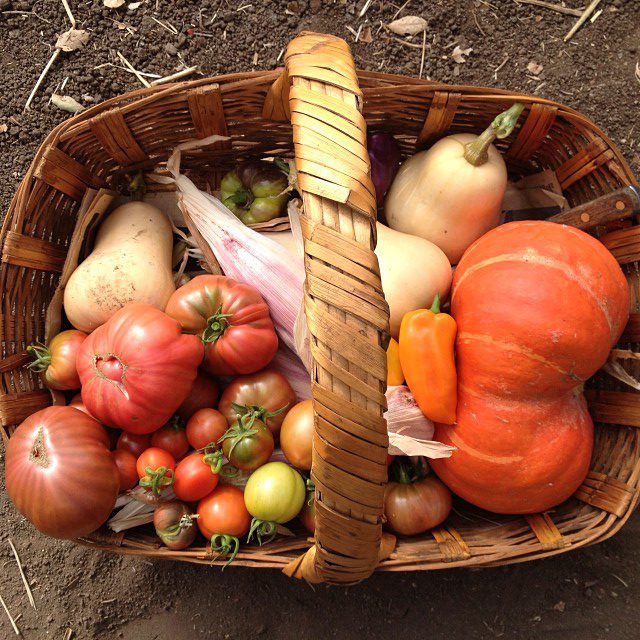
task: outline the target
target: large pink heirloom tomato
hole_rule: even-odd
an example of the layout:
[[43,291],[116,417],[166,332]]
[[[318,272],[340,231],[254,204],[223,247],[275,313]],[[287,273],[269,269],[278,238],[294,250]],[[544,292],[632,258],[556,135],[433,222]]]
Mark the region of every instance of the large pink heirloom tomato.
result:
[[118,494],[120,482],[117,467],[108,448],[109,440],[105,429],[94,419],[76,408],[65,406],[53,406],[34,413],[19,426],[7,443],[5,465],[7,493],[19,511],[42,532],[52,537],[69,539],[89,534],[105,522],[114,506]]
[[82,388],[82,399],[89,413],[104,423],[137,434],[151,433],[167,422],[186,398],[196,378],[197,368],[203,357],[203,344],[196,336],[182,334],[179,323],[149,304],[129,303],[87,337],[78,354],[77,366]]
[[242,375],[252,373],[265,367],[274,358],[278,345],[278,339],[267,306],[259,292],[255,288],[224,276],[214,275],[200,275],[175,291],[167,304],[166,313],[177,320],[187,332],[200,335],[205,346],[205,357],[203,368],[210,373],[221,375]]

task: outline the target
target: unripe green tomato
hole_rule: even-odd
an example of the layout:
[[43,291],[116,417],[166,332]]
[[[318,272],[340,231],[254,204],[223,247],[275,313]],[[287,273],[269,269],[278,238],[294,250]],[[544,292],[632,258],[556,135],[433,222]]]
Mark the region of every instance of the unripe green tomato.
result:
[[271,462],[260,467],[249,477],[244,494],[245,504],[250,514],[256,519],[283,524],[294,518],[300,511],[304,504],[306,493],[305,484],[301,475],[293,468],[282,462]]

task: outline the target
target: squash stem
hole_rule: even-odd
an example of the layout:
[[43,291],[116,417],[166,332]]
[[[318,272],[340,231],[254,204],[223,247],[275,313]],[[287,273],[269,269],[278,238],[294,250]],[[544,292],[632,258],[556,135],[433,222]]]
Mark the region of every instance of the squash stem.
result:
[[509,109],[499,114],[493,121],[488,128],[479,135],[476,140],[465,145],[464,150],[464,158],[471,164],[477,167],[485,164],[488,160],[488,150],[491,144],[496,138],[501,139],[506,137],[511,134],[524,108],[523,103],[514,103]]
[[129,190],[131,201],[142,201],[146,192],[146,185],[144,181],[144,176],[142,171],[139,171],[130,183],[129,186]]

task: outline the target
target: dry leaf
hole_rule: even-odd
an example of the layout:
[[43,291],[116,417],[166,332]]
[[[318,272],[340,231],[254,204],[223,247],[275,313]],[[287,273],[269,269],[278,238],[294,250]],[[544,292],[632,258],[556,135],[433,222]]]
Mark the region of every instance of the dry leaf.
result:
[[8,131],[8,127],[5,123],[1,123],[3,124],[0,124],[0,133],[4,133]]
[[73,28],[59,36],[55,44],[55,47],[64,51],[69,52],[83,47],[88,42],[90,35],[88,31],[73,29]]
[[77,113],[84,110],[86,108],[78,102],[73,98],[69,96],[65,96],[56,94],[53,94],[51,98],[51,102],[57,107],[61,109],[70,113]]
[[527,70],[534,75],[538,75],[542,72],[543,68],[544,68],[542,64],[537,63],[533,61],[530,61],[527,66]]
[[363,29],[360,37],[360,41],[366,44],[370,44],[373,40],[372,34],[371,27],[368,26]]
[[473,49],[470,47],[466,49],[462,49],[460,46],[456,45],[451,55],[451,57],[455,62],[460,64],[466,62],[465,56],[469,56]]
[[125,0],[103,0],[103,3],[105,7],[112,8],[118,8],[124,5],[125,4]]
[[394,33],[400,35],[415,35],[421,33],[427,29],[427,23],[424,18],[416,16],[406,16],[396,20],[387,25],[387,28]]
[[142,2],[131,2],[128,6],[128,10],[133,11],[137,9],[141,6]]

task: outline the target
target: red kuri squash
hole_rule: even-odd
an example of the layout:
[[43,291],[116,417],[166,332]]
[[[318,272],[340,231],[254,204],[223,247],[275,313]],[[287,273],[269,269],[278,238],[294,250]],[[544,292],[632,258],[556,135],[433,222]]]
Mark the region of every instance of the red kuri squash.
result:
[[487,233],[467,250],[456,269],[452,292],[452,313],[457,322],[458,412],[456,425],[436,425],[436,439],[459,448],[449,459],[433,460],[433,469],[455,493],[480,507],[500,513],[530,513],[552,508],[572,495],[588,473],[593,441],[593,425],[581,392],[581,385],[603,365],[612,346],[617,342],[629,316],[629,293],[626,279],[615,259],[598,240],[576,229],[542,221],[508,223]]

